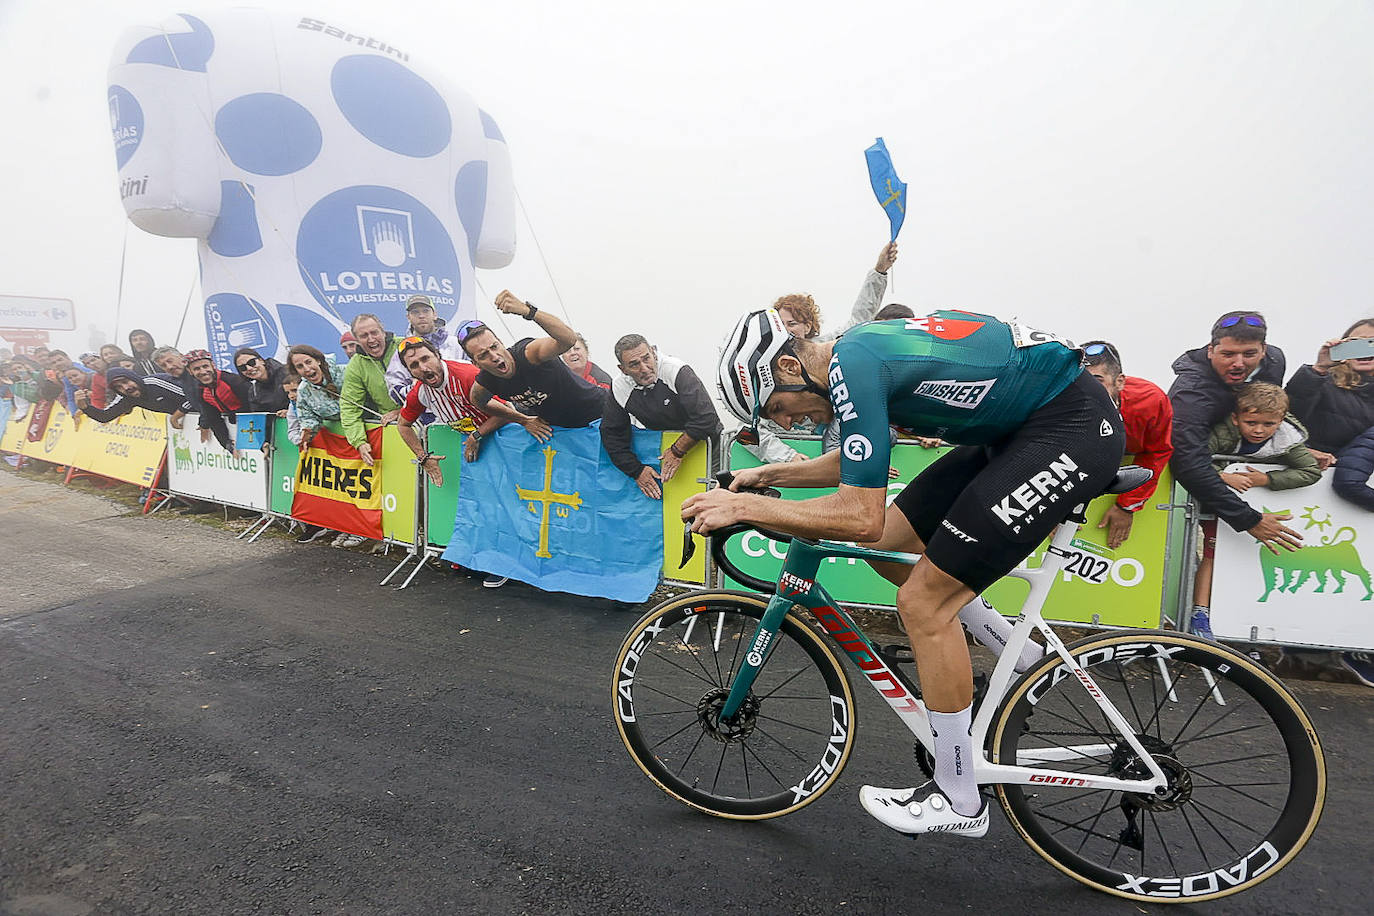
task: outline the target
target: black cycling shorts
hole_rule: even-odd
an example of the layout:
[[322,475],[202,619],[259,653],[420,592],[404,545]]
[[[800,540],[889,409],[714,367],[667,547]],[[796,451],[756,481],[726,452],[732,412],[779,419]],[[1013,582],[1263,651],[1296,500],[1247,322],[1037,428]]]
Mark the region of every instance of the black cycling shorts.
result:
[[1115,476],[1124,452],[1125,438],[1121,416],[1102,385],[1085,371],[1061,393],[1029,416],[1025,423],[1008,437],[990,446],[959,446],[935,462],[908,485],[894,501],[926,546],[925,556],[941,570],[979,593],[1017,567],[1074,507],[1101,494]]

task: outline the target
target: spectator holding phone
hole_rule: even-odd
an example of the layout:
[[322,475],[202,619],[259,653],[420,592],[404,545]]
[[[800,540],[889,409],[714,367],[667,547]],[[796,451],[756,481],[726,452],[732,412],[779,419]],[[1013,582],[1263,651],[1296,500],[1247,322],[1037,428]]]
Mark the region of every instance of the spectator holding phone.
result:
[[1291,410],[1309,430],[1308,445],[1323,470],[1335,462],[1334,456],[1374,424],[1374,318],[1365,318],[1353,324],[1338,338],[1326,341],[1320,348],[1314,363],[1300,367],[1288,382],[1286,389],[1291,401]]

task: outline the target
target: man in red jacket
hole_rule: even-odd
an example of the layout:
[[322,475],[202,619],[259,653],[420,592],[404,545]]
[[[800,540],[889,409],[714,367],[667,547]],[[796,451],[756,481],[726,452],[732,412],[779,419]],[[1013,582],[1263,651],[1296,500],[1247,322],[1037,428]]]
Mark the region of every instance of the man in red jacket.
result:
[[1133,456],[1133,463],[1151,470],[1154,476],[1140,487],[1118,496],[1116,503],[1107,512],[1099,526],[1107,528],[1109,548],[1116,549],[1129,538],[1135,511],[1139,511],[1154,493],[1160,475],[1172,456],[1171,431],[1173,412],[1171,403],[1163,390],[1149,380],[1124,375],[1118,350],[1111,343],[1098,340],[1083,344],[1089,373],[1101,382],[1120,410],[1126,432],[1126,454]]

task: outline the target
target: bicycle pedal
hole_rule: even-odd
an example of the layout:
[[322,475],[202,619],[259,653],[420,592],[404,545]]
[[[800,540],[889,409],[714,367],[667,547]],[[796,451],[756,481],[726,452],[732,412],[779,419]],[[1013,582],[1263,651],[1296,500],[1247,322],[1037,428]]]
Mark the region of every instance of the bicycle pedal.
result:
[[914,656],[909,645],[899,643],[876,646],[878,654],[884,661],[891,665],[906,664],[914,664]]

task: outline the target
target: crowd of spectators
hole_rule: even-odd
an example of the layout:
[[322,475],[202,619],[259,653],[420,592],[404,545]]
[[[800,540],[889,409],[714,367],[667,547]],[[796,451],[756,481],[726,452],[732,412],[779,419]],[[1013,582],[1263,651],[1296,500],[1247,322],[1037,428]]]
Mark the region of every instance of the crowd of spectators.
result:
[[[494,300],[498,312],[530,322],[532,333],[508,343],[483,321],[468,321],[450,331],[423,294],[407,302],[408,329],[399,338],[374,315],[360,313],[340,339],[344,365],[309,344],[289,347],[284,363],[249,347],[233,353],[232,370],[219,368],[207,351],[158,347],[145,329],[130,332],[128,353],[111,344],[73,360],[62,349],[44,350],[0,360],[0,393],[19,401],[60,400],[76,415],[105,423],[138,407],[171,415],[174,426],[187,414],[197,413],[202,442],[212,437],[232,452],[225,421],[239,412],[268,412],[287,418],[291,441],[306,448],[326,422],[335,421],[366,464],[374,463],[365,425],[394,423],[432,481],[443,483],[437,459],[426,451],[418,429],[435,422],[467,431],[463,460],[479,461],[484,440],[502,426],[516,423],[541,442],[556,428],[599,425],[605,454],[649,498],[658,500],[691,448],[720,438],[722,425],[707,387],[693,367],[660,350],[641,334],[628,333],[614,343],[615,377],[591,363],[585,338],[557,316],[505,290]],[[1189,628],[1210,638],[1211,567],[1218,521],[1249,534],[1271,551],[1298,549],[1303,541],[1287,514],[1256,510],[1238,495],[1254,487],[1281,489],[1310,485],[1329,467],[1337,494],[1374,512],[1374,319],[1360,320],[1320,346],[1315,359],[1287,376],[1285,354],[1267,341],[1268,323],[1258,311],[1234,311],[1217,318],[1206,344],[1178,356],[1168,394],[1148,379],[1126,374],[1122,352],[1108,340],[1083,344],[1085,365],[1119,406],[1132,460],[1154,471],[1156,478],[1117,498],[1099,524],[1113,550],[1130,539],[1133,520],[1152,495],[1166,465],[1204,510],[1202,549]],[[915,317],[905,305],[881,305],[898,246],[884,245],[845,322],[825,333],[818,305],[808,294],[786,294],[773,303],[789,332],[802,339],[834,338],[859,322]],[[739,442],[765,462],[804,458],[765,420],[751,437],[742,430]],[[632,429],[677,430],[679,436],[648,464],[631,448]],[[1374,666],[1366,655],[1347,656],[1342,662],[1364,682],[1374,686]],[[833,449],[834,430],[817,424],[785,432],[817,434]],[[940,440],[893,429],[929,448]],[[363,539],[338,534],[336,546],[353,546]],[[309,530],[301,539],[318,539],[328,532]],[[1258,470],[1252,464],[1281,465],[1281,469]]]

